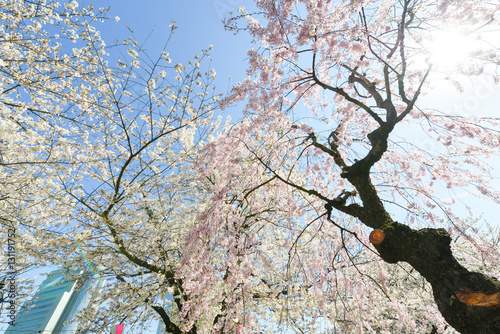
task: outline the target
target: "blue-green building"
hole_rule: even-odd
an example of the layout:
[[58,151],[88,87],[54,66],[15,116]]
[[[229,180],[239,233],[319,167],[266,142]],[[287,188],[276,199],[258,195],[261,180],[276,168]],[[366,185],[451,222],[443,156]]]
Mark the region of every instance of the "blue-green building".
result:
[[86,279],[82,287],[75,282],[65,278],[61,270],[57,270],[50,273],[41,285],[31,301],[21,307],[17,314],[13,325],[10,325],[5,332],[7,334],[34,334],[38,333],[49,334],[82,334],[86,332],[78,330],[79,323],[73,323],[65,325],[64,323],[72,318],[74,314],[83,309],[89,304],[89,295],[88,290],[91,280]]

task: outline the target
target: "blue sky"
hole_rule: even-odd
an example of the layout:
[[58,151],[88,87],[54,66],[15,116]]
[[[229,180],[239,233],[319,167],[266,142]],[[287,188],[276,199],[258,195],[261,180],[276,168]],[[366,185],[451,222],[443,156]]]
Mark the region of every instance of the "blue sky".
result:
[[169,35],[171,21],[175,20],[178,27],[168,49],[173,62],[187,63],[195,54],[199,54],[201,49],[206,49],[209,45],[213,45],[212,58],[212,67],[217,71],[217,87],[222,91],[226,91],[228,87],[228,76],[232,75],[232,83],[244,79],[246,66],[246,51],[250,44],[250,38],[243,34],[236,36],[232,33],[225,30],[221,20],[232,10],[235,14],[240,6],[252,4],[249,0],[187,0],[183,1],[165,0],[146,0],[142,1],[132,0],[84,0],[86,4],[93,3],[95,7],[106,7],[111,6],[110,17],[120,17],[120,22],[107,22],[101,32],[104,39],[110,46],[115,39],[121,40],[129,36],[127,25],[134,31],[135,39],[140,43],[146,39],[152,31],[152,34],[147,44],[148,53],[154,55],[158,54]]

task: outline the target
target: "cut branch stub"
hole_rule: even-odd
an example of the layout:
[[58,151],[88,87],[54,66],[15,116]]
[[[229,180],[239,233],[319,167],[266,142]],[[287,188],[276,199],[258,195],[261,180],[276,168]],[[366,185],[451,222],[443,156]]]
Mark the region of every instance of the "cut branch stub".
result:
[[375,229],[370,233],[369,238],[370,242],[375,245],[382,243],[385,238],[385,234],[382,230],[378,229]]
[[500,293],[488,294],[481,292],[469,290],[459,291],[455,292],[457,299],[464,303],[468,305],[475,306],[479,306],[488,307],[496,309],[496,308],[500,308]]

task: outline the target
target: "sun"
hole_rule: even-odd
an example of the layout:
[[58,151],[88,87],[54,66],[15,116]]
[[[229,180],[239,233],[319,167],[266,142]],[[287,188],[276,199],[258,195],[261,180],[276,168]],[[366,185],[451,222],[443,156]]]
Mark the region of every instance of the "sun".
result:
[[463,32],[463,30],[456,27],[437,30],[431,33],[425,44],[426,52],[428,56],[427,61],[437,70],[446,72],[457,71],[461,68],[469,65],[474,62],[474,57],[483,48],[481,40],[477,34]]

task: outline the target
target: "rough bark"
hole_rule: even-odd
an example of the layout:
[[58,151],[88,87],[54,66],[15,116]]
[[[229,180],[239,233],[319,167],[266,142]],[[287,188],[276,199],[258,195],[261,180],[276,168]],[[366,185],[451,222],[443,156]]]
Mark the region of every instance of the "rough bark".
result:
[[[432,286],[435,301],[441,313],[448,323],[461,333],[468,334],[487,334],[500,333],[500,282],[495,278],[479,273],[469,271],[459,263],[453,255],[450,247],[451,238],[446,230],[429,228],[418,230],[392,220],[370,179],[370,169],[381,157],[387,149],[387,139],[392,128],[382,126],[370,134],[369,138],[372,144],[372,148],[365,158],[350,166],[344,167],[342,177],[346,178],[356,189],[361,199],[363,206],[355,204],[345,206],[346,196],[329,201],[327,208],[334,208],[357,217],[365,225],[375,229],[380,229],[385,233],[385,237],[381,243],[374,245],[383,260],[389,263],[406,262],[419,272]],[[459,297],[464,295],[471,298],[461,300]]]
[[394,263],[401,261],[407,262],[421,274],[432,286],[435,301],[441,313],[449,324],[462,333],[478,334],[482,333],[487,334],[500,333],[500,298],[497,297],[498,305],[482,306],[470,305],[457,299],[457,294],[468,291],[493,296],[500,296],[500,282],[496,279],[476,272],[472,272],[463,267],[454,257],[450,248],[451,236],[443,229],[427,229],[415,230],[403,224],[392,222],[385,225],[384,231],[386,236],[383,242],[375,246],[379,252],[380,256],[387,262]]

